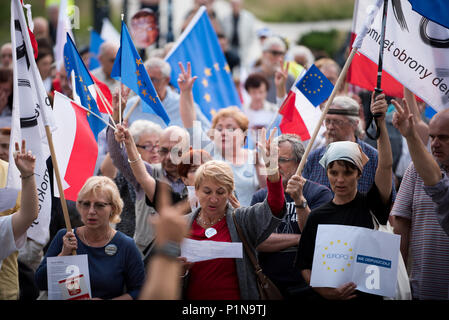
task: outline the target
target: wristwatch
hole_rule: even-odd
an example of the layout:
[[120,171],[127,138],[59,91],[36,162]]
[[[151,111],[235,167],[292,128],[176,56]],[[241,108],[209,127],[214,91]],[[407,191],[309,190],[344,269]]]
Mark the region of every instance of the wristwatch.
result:
[[301,204],[297,205],[295,203],[295,208],[305,209],[306,208],[308,204],[307,205],[307,200],[304,198]]
[[177,243],[172,241],[168,241],[163,244],[164,245],[159,246],[155,246],[154,251],[154,255],[161,255],[166,256],[166,257],[175,259],[179,257],[181,253],[180,245]]

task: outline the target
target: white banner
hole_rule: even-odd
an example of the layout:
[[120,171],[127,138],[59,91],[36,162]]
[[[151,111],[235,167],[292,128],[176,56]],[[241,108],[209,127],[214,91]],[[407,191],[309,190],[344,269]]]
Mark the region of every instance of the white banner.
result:
[[400,240],[400,236],[388,233],[360,227],[337,225],[318,225],[310,285],[314,287],[331,287],[335,288],[347,282],[354,282],[357,286],[357,290],[381,296],[394,297],[396,293],[396,289]]
[[[429,20],[412,10],[411,4],[407,1],[388,1],[388,9],[384,45],[383,68],[398,81],[408,88],[437,111],[449,108],[449,30]],[[368,32],[359,51],[374,62],[378,64],[381,33],[382,7],[374,20],[372,27]],[[377,0],[358,0],[357,5],[357,13],[354,19],[354,30],[359,33],[370,10]]]
[[20,0],[11,0],[11,39],[13,50],[13,93],[14,91],[12,118],[7,188],[20,189],[21,185],[18,171],[13,158],[15,141],[21,145],[21,139],[26,140],[26,147],[36,156],[35,173],[39,205],[39,213],[38,217],[27,231],[27,236],[39,243],[45,245],[49,238],[49,227],[51,212],[51,195],[49,175],[46,165],[46,161],[50,154],[44,126],[48,125],[52,128],[54,121],[49,100],[34,58],[34,54],[28,30]]

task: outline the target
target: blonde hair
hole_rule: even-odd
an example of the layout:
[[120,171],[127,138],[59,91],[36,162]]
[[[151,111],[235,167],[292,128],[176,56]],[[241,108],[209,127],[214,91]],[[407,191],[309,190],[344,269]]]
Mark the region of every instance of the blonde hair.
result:
[[234,189],[234,177],[233,172],[231,168],[228,164],[223,161],[217,160],[210,160],[200,166],[195,173],[195,182],[194,180],[195,189],[198,190],[205,179],[210,179],[219,185],[224,187],[229,193],[232,193]]
[[77,201],[77,208],[79,205],[79,201],[90,195],[96,196],[100,193],[105,194],[111,204],[112,210],[109,220],[112,223],[118,223],[121,221],[120,216],[124,205],[123,201],[120,196],[118,188],[114,181],[108,177],[104,176],[93,176],[88,178],[78,194]]
[[229,117],[233,118],[235,120],[242,131],[245,132],[248,128],[249,121],[247,117],[238,107],[234,106],[230,106],[230,107],[220,109],[213,117],[212,122],[211,129],[215,129],[216,126],[219,119]]

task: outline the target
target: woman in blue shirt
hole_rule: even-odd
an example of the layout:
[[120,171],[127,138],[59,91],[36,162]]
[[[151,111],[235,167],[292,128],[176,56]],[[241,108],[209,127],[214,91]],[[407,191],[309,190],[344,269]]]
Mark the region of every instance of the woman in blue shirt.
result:
[[145,277],[143,261],[133,239],[120,232],[113,229],[109,223],[118,223],[123,206],[123,202],[114,181],[104,176],[93,176],[88,179],[78,194],[77,209],[80,213],[84,226],[77,228],[71,233],[64,229],[60,229],[51,243],[45,257],[36,271],[35,280],[40,290],[47,290],[47,257],[70,255],[75,248],[77,254],[88,254],[88,260],[92,299],[137,299]]

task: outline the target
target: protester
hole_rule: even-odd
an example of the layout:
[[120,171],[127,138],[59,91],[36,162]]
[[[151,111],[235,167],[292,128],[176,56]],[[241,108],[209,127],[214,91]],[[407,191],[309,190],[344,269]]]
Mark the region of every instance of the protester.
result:
[[[277,153],[276,146],[271,145],[273,133],[265,144],[264,153],[269,173],[267,178],[268,194],[264,203],[236,209],[229,205],[228,200],[233,191],[234,185],[233,173],[229,165],[221,161],[215,160],[207,162],[198,168],[195,177],[195,189],[201,207],[188,215],[190,226],[191,224],[190,239],[202,241],[206,240],[232,242],[241,242],[235,228],[233,213],[251,248],[256,255],[255,249],[261,242],[267,238],[280,222],[285,210],[282,182],[277,167]],[[188,272],[184,280],[185,299],[192,300],[232,300],[236,299],[251,300],[259,299],[254,268],[245,252],[243,259],[216,259],[190,263],[186,260],[186,265]]]
[[[295,173],[304,153],[304,148],[299,137],[291,134],[284,134],[277,137],[274,141],[278,146],[278,156],[279,172],[282,178],[284,194],[286,201],[286,213],[280,224],[270,236],[257,247],[259,262],[263,271],[276,285],[281,291],[285,299],[295,299],[308,294],[310,289],[300,274],[294,266],[298,244],[308,216],[310,211],[332,200],[332,192],[326,187],[305,179]],[[263,202],[267,194],[268,189],[264,188],[255,193],[252,198],[251,205]]]
[[38,40],[38,55],[36,59],[36,63],[46,90],[48,92],[50,92],[52,88],[52,83],[53,79],[52,74],[52,69],[54,68],[53,63],[54,62],[53,49],[47,39],[42,38]]
[[88,259],[90,280],[92,295],[92,299],[118,299],[122,300],[137,299],[145,278],[143,262],[134,241],[119,231],[114,230],[109,224],[119,222],[123,203],[115,184],[110,178],[94,176],[89,178],[80,191],[77,198],[77,208],[81,215],[84,226],[76,228],[72,231],[61,229],[53,240],[42,262],[36,271],[35,278],[40,290],[48,290],[47,275],[47,257],[71,255],[74,249],[79,254],[88,254]]
[[[413,161],[405,172],[392,211],[394,232],[401,235],[401,252],[407,264],[413,299],[422,300],[435,300],[448,299],[449,278],[449,254],[447,250],[449,246],[449,237],[440,224],[438,218],[438,206],[427,193],[426,189],[432,195],[432,188],[426,188],[425,184],[421,175],[423,165],[430,169],[433,161],[424,164],[416,159],[423,155],[417,156],[415,150],[421,146],[422,140],[416,138],[416,132],[412,138],[413,146],[409,141],[411,137],[407,137],[407,142]],[[442,173],[447,175],[449,162],[449,147],[448,142],[449,114],[446,109],[433,116],[429,124],[430,149],[433,157],[439,165]],[[396,103],[395,106],[398,111],[395,122],[403,135],[409,135],[403,128],[408,115],[401,111],[400,105]],[[444,183],[439,183],[440,188],[437,187],[433,189],[438,199],[438,192],[444,191]],[[435,184],[435,178],[428,182]],[[408,106],[404,105],[404,109],[408,111]]]
[[[170,125],[173,125],[182,127],[181,117],[179,113],[179,104],[180,96],[169,85],[171,77],[171,68],[169,64],[161,58],[154,57],[147,60],[144,65],[153,84],[157,94],[162,103],[166,112],[170,118]],[[139,119],[145,119],[153,122],[164,128],[168,125],[158,116],[156,114],[145,112],[142,106],[142,102],[138,96],[130,98],[126,104],[124,112],[125,117],[127,117],[130,125],[135,121]],[[198,120],[206,127],[210,127],[210,122],[204,115],[197,104],[195,104],[195,110],[198,115]],[[131,109],[137,102],[137,106],[132,112]]]
[[[392,153],[385,122],[385,116],[387,105],[384,94],[378,95],[375,99],[373,94],[371,109],[373,113],[379,113],[383,115],[379,118],[380,134],[378,144],[379,158],[375,176],[374,183],[367,193],[359,192],[357,182],[361,175],[368,158],[357,143],[350,141],[339,141],[330,143],[319,162],[326,170],[334,196],[330,202],[314,210],[310,213],[299,243],[297,265],[305,280],[310,283],[316,236],[319,224],[336,224],[362,227],[374,229],[372,213],[382,225],[387,223],[392,199],[391,198]],[[352,282],[347,282],[336,288],[314,287],[312,289],[325,299],[347,300],[356,298],[361,299],[382,299],[381,296],[364,293],[356,290],[356,285]]]
[[119,48],[114,42],[104,41],[100,46],[98,57],[100,63],[99,67],[91,71],[92,75],[98,79],[98,80],[107,85],[111,93],[115,92],[117,88],[120,89],[119,85],[120,83],[112,78],[111,79],[111,74],[114,63]]
[[[273,36],[268,38],[263,42],[261,62],[259,67],[255,67],[251,72],[260,73],[265,76],[269,83],[269,86],[267,96],[267,100],[272,103],[277,104],[276,96],[277,98],[276,92],[275,77],[276,71],[279,71],[283,65],[284,61],[284,57],[286,53],[286,46],[283,40],[277,36]],[[295,79],[292,75],[288,74],[285,86],[287,92],[290,89],[295,81]]]
[[[333,142],[342,141],[349,141],[357,143],[361,147],[364,154],[366,154],[369,160],[361,173],[361,177],[358,180],[358,191],[364,193],[369,191],[375,180],[376,171],[378,163],[378,151],[360,139],[359,136],[362,130],[359,120],[359,104],[352,98],[345,96],[337,96],[334,99],[324,119],[324,123],[326,127],[326,132],[325,137],[327,145]],[[308,157],[302,173],[303,177],[326,186],[330,188],[330,183],[326,169],[318,164],[327,149],[326,145],[311,152]],[[393,200],[395,195],[394,180],[392,175],[393,195]]]
[[[290,55],[293,60],[294,61],[302,66],[306,69],[309,69],[314,62],[315,62],[315,58],[312,52],[308,47],[301,45],[297,45],[293,47],[288,51],[287,55]],[[338,79],[338,74],[337,77]]]
[[8,43],[3,44],[0,49],[0,67],[3,68],[11,68],[12,66],[12,45],[9,41]]
[[[0,212],[0,241],[2,245],[0,247],[0,300],[17,300],[19,297],[19,288],[18,249],[22,247],[26,241],[26,232],[33,222],[38,216],[38,198],[34,174],[34,170],[36,158],[30,151],[26,152],[26,144],[24,139],[20,148],[16,141],[15,148],[14,161],[20,173],[21,183],[21,194],[18,196],[13,208]],[[0,189],[6,186],[8,171],[8,163],[0,159]]]
[[396,111],[394,115],[393,122],[395,126],[399,130],[407,142],[413,164],[419,176],[423,181],[423,186],[424,190],[432,199],[437,205],[437,218],[444,231],[449,235],[449,214],[448,205],[449,197],[448,193],[449,187],[449,181],[447,173],[443,165],[440,166],[433,156],[427,150],[419,133],[416,121],[416,117],[411,111],[406,99],[403,99],[403,108],[397,103],[395,103]]
[[231,9],[229,13],[220,18],[223,33],[228,40],[229,45],[229,49],[236,53],[242,63],[242,66],[246,67],[251,60],[251,49],[256,39],[256,29],[255,31],[256,23],[255,16],[250,12],[243,8],[243,0],[231,0],[230,3]]
[[2,67],[0,70],[0,127],[11,127],[12,104],[13,102],[13,74],[12,69]]
[[199,143],[201,147],[210,153],[214,159],[226,161],[231,167],[234,173],[236,197],[242,206],[249,206],[252,194],[260,188],[265,186],[265,174],[263,171],[263,164],[259,159],[255,150],[250,150],[245,148],[245,134],[248,128],[248,119],[240,109],[236,107],[230,107],[221,109],[213,116],[211,129],[207,133],[201,132],[197,132],[194,127],[194,122],[196,117],[193,105],[192,87],[197,77],[192,77],[190,63],[187,64],[187,72],[181,64],[181,73],[178,79],[178,84],[181,91],[180,112],[185,128],[191,130],[193,139],[192,145],[194,146]]
[[[138,182],[132,171],[125,148],[121,148],[119,143],[115,142],[114,131],[108,127],[106,134],[109,153],[115,167],[121,172],[128,182],[133,186],[136,193],[135,211],[136,219],[136,227],[134,239],[140,251],[145,255],[147,249],[151,246],[154,235],[150,225],[147,224],[148,215],[152,215],[156,212],[155,208],[146,204],[145,191]],[[173,191],[181,196],[182,192],[185,187],[177,172],[177,165],[173,163],[170,154],[173,147],[179,143],[184,143],[182,148],[188,151],[189,133],[184,129],[177,126],[171,126],[164,129],[159,139],[159,146],[158,151],[161,162],[152,165],[145,161],[146,170],[156,179],[162,179],[170,184]],[[113,105],[114,111],[113,115],[114,121],[118,122],[119,116],[118,99],[113,99]],[[144,149],[140,148],[142,153],[148,153]]]
[[9,153],[10,139],[11,129],[8,127],[2,127],[4,128],[0,128],[0,159],[7,162],[9,161]]

